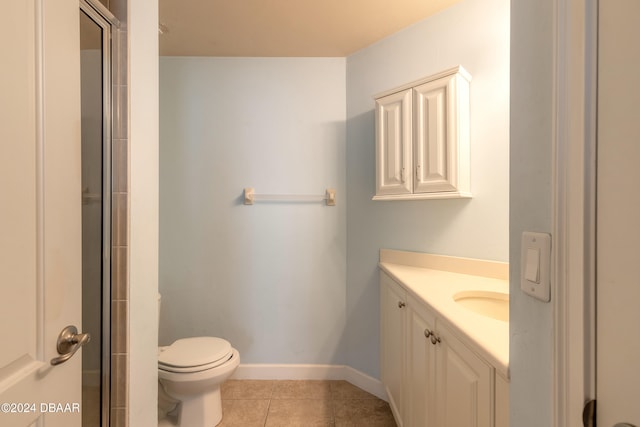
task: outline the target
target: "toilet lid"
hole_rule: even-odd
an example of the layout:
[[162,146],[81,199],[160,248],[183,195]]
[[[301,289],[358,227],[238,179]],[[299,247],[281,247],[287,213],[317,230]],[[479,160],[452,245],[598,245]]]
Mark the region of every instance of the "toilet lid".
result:
[[196,337],[180,339],[159,352],[158,359],[159,364],[167,367],[180,368],[188,368],[215,364],[215,362],[227,360],[232,352],[232,348],[230,343],[222,338],[212,337]]

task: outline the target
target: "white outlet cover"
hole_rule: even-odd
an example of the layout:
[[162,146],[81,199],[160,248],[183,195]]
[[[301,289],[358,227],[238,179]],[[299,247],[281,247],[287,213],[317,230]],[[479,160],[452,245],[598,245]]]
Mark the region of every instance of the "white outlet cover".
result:
[[[551,254],[551,235],[546,233],[523,232],[521,242],[521,273],[520,278],[522,291],[531,296],[545,302],[550,302],[550,276]],[[532,263],[531,254],[537,254],[538,268],[537,274],[533,273],[531,269],[536,267]],[[537,283],[526,278],[531,278],[536,277],[539,279]]]

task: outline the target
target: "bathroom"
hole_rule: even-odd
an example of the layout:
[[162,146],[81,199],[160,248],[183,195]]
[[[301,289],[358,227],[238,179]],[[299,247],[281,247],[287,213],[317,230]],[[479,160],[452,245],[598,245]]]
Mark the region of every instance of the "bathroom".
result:
[[[163,299],[159,337],[162,346],[186,336],[224,336],[239,350],[243,364],[346,365],[367,376],[379,378],[379,322],[378,249],[390,248],[499,261],[508,261],[509,121],[509,8],[508,1],[463,1],[425,20],[343,58],[226,58],[160,56],[160,186],[159,288]],[[460,63],[472,74],[473,96],[471,103],[473,194],[472,199],[412,201],[372,201],[375,178],[373,94],[433,74]],[[315,203],[259,203],[243,205],[243,188],[255,186],[256,193],[287,194],[323,193],[326,188],[336,188],[336,207]],[[168,18],[166,37],[171,37],[171,22]]]
[[[152,425],[156,415],[157,343],[192,334],[226,336],[241,349],[245,363],[323,364],[345,365],[374,378],[378,377],[378,330],[377,255],[381,247],[508,261],[515,277],[519,274],[519,241],[522,230],[552,231],[552,116],[553,2],[491,2],[512,24],[488,25],[489,6],[473,0],[465,0],[428,20],[346,58],[246,59],[159,59],[157,55],[157,3],[131,2],[128,12],[130,87],[130,153],[128,343],[128,404],[118,416],[129,425]],[[472,141],[484,141],[483,149],[473,148],[473,199],[417,202],[372,202],[374,180],[372,95],[458,63],[470,69],[475,83],[483,80],[483,73],[500,64],[504,79],[480,89],[487,100],[474,112]],[[519,426],[552,425],[553,315],[551,304],[543,305],[513,293],[512,300],[511,337],[511,422]],[[270,204],[242,205],[242,188],[251,186],[273,193],[302,193],[322,191],[329,185],[337,189],[337,206]],[[439,51],[434,58],[415,54],[429,47],[423,35],[449,38],[462,49],[455,54]],[[189,85],[200,80],[229,97],[223,101]],[[164,295],[159,338],[155,333],[157,290]],[[496,112],[490,107],[498,96],[510,96],[512,101]],[[229,87],[212,78],[210,71],[233,76]],[[492,46],[482,59],[480,46],[494,40],[502,47]],[[183,98],[171,82],[184,84],[179,90],[196,94]],[[250,119],[231,113],[253,108]],[[264,109],[267,95],[280,100]],[[459,22],[464,23],[465,32],[454,31]],[[484,122],[482,113],[498,119]],[[183,246],[188,237],[193,245]]]

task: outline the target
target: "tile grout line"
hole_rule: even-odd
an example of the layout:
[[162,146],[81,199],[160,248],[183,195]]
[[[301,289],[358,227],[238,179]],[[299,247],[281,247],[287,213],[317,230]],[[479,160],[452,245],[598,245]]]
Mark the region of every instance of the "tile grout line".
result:
[[269,400],[267,406],[266,414],[265,415],[263,427],[266,427],[268,421],[271,404],[273,396],[273,390],[275,386],[275,382],[273,380],[271,383],[271,387],[269,396]]

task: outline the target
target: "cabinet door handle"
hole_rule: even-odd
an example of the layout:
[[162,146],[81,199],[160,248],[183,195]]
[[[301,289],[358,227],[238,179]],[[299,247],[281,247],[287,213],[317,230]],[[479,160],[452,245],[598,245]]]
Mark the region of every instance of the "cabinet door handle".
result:
[[437,345],[436,344],[441,342],[441,340],[439,336],[437,336],[433,333],[432,333],[430,338],[433,345]]
[[401,301],[399,301],[398,304],[398,308],[404,308],[406,305],[406,303]]
[[424,332],[425,337],[428,338],[432,335],[432,333],[429,329],[425,329]]

